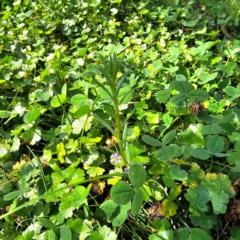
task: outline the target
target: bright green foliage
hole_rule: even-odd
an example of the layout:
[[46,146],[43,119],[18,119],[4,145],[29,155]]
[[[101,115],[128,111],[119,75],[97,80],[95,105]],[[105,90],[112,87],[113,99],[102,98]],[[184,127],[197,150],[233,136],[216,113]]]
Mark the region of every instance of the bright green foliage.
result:
[[232,184],[240,175],[240,105],[239,60],[240,45],[239,26],[240,14],[238,0],[202,0],[196,1],[174,0],[165,1],[123,0],[73,0],[69,1],[41,0],[2,0],[0,4],[0,194],[0,239],[104,239],[151,239],[182,240],[239,239],[239,227],[226,226],[225,215],[235,194]]

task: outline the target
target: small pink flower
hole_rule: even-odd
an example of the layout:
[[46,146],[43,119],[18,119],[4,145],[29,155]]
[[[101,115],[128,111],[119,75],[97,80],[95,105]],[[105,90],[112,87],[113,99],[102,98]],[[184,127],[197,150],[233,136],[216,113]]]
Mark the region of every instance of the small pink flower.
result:
[[110,162],[114,165],[121,164],[122,162],[122,157],[116,153],[112,154],[111,157]]

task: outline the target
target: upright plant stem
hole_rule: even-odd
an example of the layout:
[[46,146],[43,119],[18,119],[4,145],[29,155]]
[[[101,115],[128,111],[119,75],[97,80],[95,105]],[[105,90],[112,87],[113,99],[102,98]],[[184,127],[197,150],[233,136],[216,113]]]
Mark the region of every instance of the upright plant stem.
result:
[[116,120],[115,118],[116,124],[116,137],[118,141],[118,144],[120,152],[121,153],[124,164],[127,165],[127,163],[124,153],[123,145],[122,141],[121,132],[121,125],[119,109],[118,101],[117,96],[116,89],[112,89],[113,100],[116,116]]

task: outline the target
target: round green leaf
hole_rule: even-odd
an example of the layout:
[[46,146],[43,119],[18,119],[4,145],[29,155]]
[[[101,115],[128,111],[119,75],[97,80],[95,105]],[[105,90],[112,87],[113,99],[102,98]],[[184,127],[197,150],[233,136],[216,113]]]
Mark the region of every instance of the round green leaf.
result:
[[146,172],[142,165],[138,164],[135,164],[131,166],[129,170],[128,176],[129,176],[130,181],[135,188],[140,188],[144,183],[146,179]]
[[227,95],[232,97],[233,96],[239,95],[238,94],[238,92],[236,88],[231,86],[227,86],[224,90],[224,91]]
[[83,101],[81,100],[85,100],[87,98],[82,94],[78,94],[74,95],[71,99],[71,103],[74,105],[81,105],[79,104]]
[[162,145],[160,141],[159,140],[152,137],[148,135],[144,135],[143,137],[142,135],[142,140],[147,144],[151,146],[161,146]]
[[112,199],[116,204],[120,205],[124,205],[131,201],[132,197],[134,193],[134,191],[132,187],[126,182],[122,181],[120,181],[112,187],[110,193],[110,195]]
[[190,232],[190,234],[188,240],[203,240],[201,239],[208,240],[213,240],[205,231],[197,228],[192,228]]
[[100,209],[102,209],[106,215],[106,217],[108,220],[112,220],[116,217],[117,217],[120,212],[120,206],[118,206],[113,200],[109,200],[107,201],[102,204],[101,203]]
[[139,212],[142,206],[143,200],[143,194],[141,189],[138,189],[135,193],[133,199],[131,209],[134,216],[138,215]]
[[68,226],[64,225],[63,225],[60,230],[60,240],[70,240],[72,239],[72,235],[71,231]]
[[90,107],[88,105],[84,105],[80,107],[79,108],[73,115],[74,118],[79,118],[89,113],[90,111]]
[[223,131],[222,130],[219,125],[215,124],[211,124],[209,125],[204,125],[202,128],[202,133],[203,135],[212,134],[219,134]]
[[169,161],[174,157],[178,150],[175,146],[169,145],[171,146],[165,146],[156,151],[155,156],[159,161],[161,161],[165,162]]
[[62,94],[57,94],[59,95],[55,95],[52,99],[51,102],[51,106],[53,107],[57,107],[62,106],[60,105],[66,101],[66,96]]
[[210,156],[209,152],[205,149],[203,148],[196,148],[192,151],[192,155],[196,158],[203,160],[205,160],[209,158]]
[[203,81],[200,83],[206,83],[213,80],[217,77],[218,73],[216,72],[215,72],[211,74],[207,73],[209,72],[201,71],[199,76],[201,81]]
[[157,102],[162,103],[166,102],[169,97],[169,92],[166,90],[161,90],[157,92],[156,97]]
[[209,137],[206,142],[206,149],[213,154],[216,153],[218,153],[222,151],[224,147],[224,142],[223,138],[217,135],[216,135]]
[[50,93],[48,91],[44,91],[40,89],[38,89],[35,93],[35,95],[37,99],[37,100],[42,101],[48,101],[48,100],[50,97]]

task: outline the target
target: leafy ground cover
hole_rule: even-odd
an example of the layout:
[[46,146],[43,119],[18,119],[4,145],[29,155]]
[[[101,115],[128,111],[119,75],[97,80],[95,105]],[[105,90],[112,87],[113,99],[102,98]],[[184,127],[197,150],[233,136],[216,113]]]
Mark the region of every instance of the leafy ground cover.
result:
[[68,1],[58,0],[22,0],[10,1],[1,1],[0,43],[0,161],[1,165],[0,200],[0,239],[30,240],[35,239],[72,239],[111,240],[115,239],[184,240],[239,239],[240,201],[240,160],[240,100],[239,65],[240,61],[239,4],[235,1],[177,1],[73,0]]

